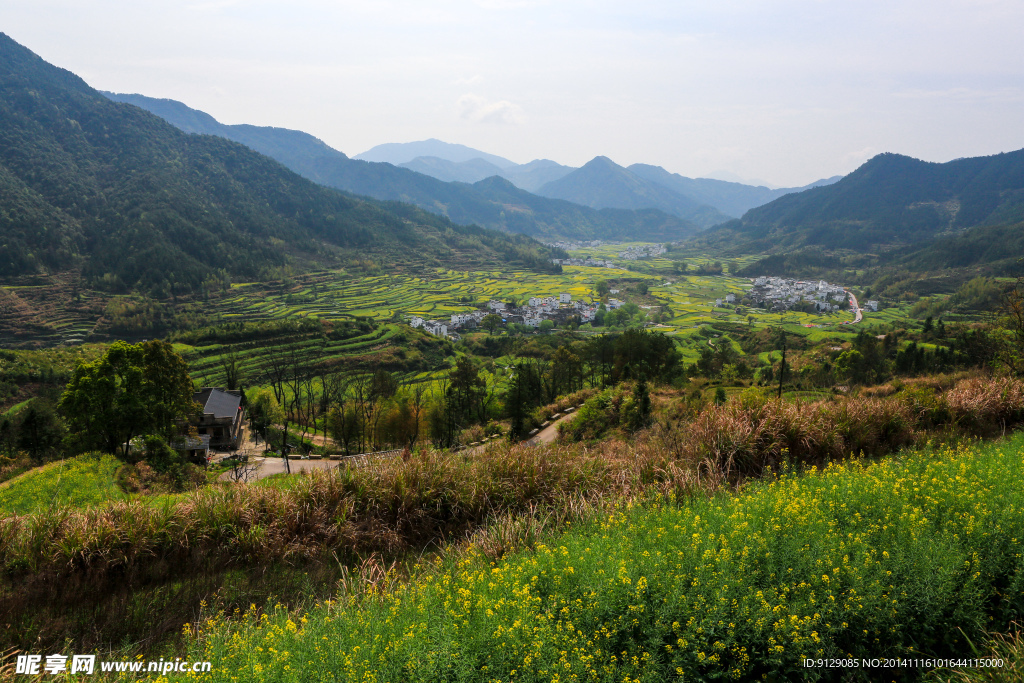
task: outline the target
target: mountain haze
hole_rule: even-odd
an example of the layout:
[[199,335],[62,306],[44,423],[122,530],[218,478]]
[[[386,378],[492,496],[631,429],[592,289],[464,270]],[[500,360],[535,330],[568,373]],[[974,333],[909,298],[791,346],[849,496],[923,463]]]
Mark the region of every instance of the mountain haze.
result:
[[502,168],[480,158],[459,162],[455,162],[437,157],[423,156],[402,164],[400,166],[432,177],[447,182],[456,182],[473,183],[489,177],[502,175]]
[[691,178],[668,172],[662,167],[643,164],[632,164],[627,170],[640,177],[673,190],[696,201],[715,207],[724,214],[734,217],[740,217],[748,210],[768,203],[782,196],[837,182],[843,176],[837,176],[820,180],[803,187],[775,189],[707,178]]
[[399,166],[445,181],[456,181],[473,183],[495,175],[505,178],[521,189],[534,193],[546,183],[561,178],[576,169],[561,165],[549,160],[535,160],[526,164],[509,166],[501,168],[480,158],[457,162],[437,157],[418,157]]
[[662,185],[634,174],[606,157],[598,156],[580,168],[539,188],[538,193],[544,196],[562,199],[597,208],[614,208],[635,210],[642,208],[655,208],[691,221],[703,228],[726,221],[730,218],[713,207],[702,203]]
[[387,143],[376,146],[365,152],[355,155],[354,159],[376,162],[383,162],[399,165],[409,162],[419,157],[433,157],[457,163],[481,159],[500,168],[515,166],[514,162],[499,156],[490,154],[459,144],[454,144],[431,138],[429,140],[405,143]]
[[[472,185],[459,182],[448,182],[388,163],[352,159],[307,133],[279,128],[221,124],[212,117],[178,102],[142,96],[106,93],[113,100],[133,104],[156,114],[183,130],[228,138],[274,158],[297,173],[317,183],[377,199],[410,203],[464,225],[472,224],[549,239],[676,240],[692,236],[700,229],[692,222],[659,212],[599,211],[592,208],[531,194],[507,183],[478,182]],[[543,173],[555,162],[530,162],[526,172]]]

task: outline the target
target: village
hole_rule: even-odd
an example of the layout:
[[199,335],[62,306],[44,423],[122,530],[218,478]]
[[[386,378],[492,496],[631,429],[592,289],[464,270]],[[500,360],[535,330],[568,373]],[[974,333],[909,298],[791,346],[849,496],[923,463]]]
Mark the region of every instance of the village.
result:
[[604,246],[613,246],[621,243],[615,241],[593,240],[582,240],[580,241],[566,241],[546,242],[545,245],[566,251],[575,251],[590,248],[598,248]]
[[[474,330],[480,327],[486,317],[493,314],[499,316],[503,324],[518,324],[530,328],[540,328],[545,320],[550,320],[555,325],[562,325],[574,321],[582,324],[593,322],[597,315],[601,302],[573,301],[570,293],[562,293],[557,297],[530,297],[524,305],[514,305],[508,302],[496,300],[489,301],[483,309],[451,315],[450,321],[436,320],[425,320],[421,317],[415,316],[410,319],[410,326],[421,329],[435,336],[457,339],[457,330]],[[624,301],[612,298],[605,305],[608,311],[623,307]]]
[[665,245],[661,244],[647,244],[639,246],[629,246],[623,251],[617,254],[619,257],[626,260],[637,260],[654,257],[665,253],[668,251]]
[[[849,293],[841,286],[823,281],[805,281],[772,277],[760,277],[753,279],[754,287],[744,296],[755,306],[766,308],[774,312],[787,311],[803,301],[813,304],[815,311],[829,313],[839,311],[848,304]],[[716,306],[731,305],[735,300],[734,295],[728,295],[724,302],[720,299],[716,301]],[[868,301],[865,306],[868,310],[877,311],[878,301]]]
[[600,259],[595,259],[591,257],[585,258],[553,258],[552,261],[555,264],[565,266],[583,266],[596,267],[615,268],[620,267],[611,261]]

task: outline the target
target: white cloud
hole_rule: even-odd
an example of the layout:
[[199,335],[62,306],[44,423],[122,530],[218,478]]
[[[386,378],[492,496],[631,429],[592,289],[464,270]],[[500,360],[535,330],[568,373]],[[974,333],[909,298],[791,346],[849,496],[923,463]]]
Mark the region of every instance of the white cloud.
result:
[[520,106],[506,100],[495,101],[491,102],[480,96],[473,94],[465,94],[459,98],[457,105],[461,119],[481,123],[509,124],[516,125],[523,123],[524,119],[524,112]]

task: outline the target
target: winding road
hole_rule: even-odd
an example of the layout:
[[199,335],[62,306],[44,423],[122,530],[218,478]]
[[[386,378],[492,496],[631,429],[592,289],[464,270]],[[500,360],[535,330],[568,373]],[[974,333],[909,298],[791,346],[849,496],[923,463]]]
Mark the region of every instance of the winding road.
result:
[[842,324],[855,324],[861,322],[863,318],[863,314],[862,310],[859,306],[857,298],[851,290],[846,290],[852,302],[852,308],[855,313],[855,318],[851,321],[846,321]]

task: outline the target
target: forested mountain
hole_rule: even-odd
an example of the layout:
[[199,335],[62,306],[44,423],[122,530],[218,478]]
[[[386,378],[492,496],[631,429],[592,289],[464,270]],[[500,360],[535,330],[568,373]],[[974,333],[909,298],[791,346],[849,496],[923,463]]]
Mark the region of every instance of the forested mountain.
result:
[[673,190],[698,202],[712,206],[727,215],[734,217],[742,216],[748,210],[768,203],[782,196],[837,182],[842,176],[819,180],[803,187],[771,189],[764,187],[707,178],[690,178],[669,172],[662,167],[644,164],[632,164],[626,170],[640,177],[651,181]]
[[460,162],[455,162],[437,157],[423,156],[402,164],[400,166],[435,178],[447,182],[453,182],[474,183],[486,178],[494,176],[500,176],[502,172],[501,168],[485,160],[478,158]]
[[195,291],[210,279],[222,282],[231,277],[258,278],[291,261],[305,263],[378,253],[396,260],[447,258],[459,254],[492,262],[519,260],[550,265],[548,249],[528,239],[479,229],[459,227],[422,211],[402,209],[402,216],[379,204],[320,187],[245,146],[217,137],[188,135],[158,117],[135,107],[112,102],[72,73],[49,64],[5,35],[0,33],[0,277],[79,267],[92,285],[120,290],[140,288],[161,296]]
[[702,203],[662,185],[643,178],[616,164],[606,157],[598,156],[583,166],[556,180],[547,183],[537,190],[539,195],[563,199],[595,208],[611,208],[628,209],[655,208],[691,221],[704,228],[726,221],[730,218],[712,206]]
[[[388,163],[351,159],[309,134],[279,128],[221,124],[208,115],[178,102],[141,96],[106,93],[111,99],[136,105],[156,114],[185,131],[221,136],[244,144],[279,161],[301,175],[320,184],[379,199],[408,202],[461,224],[472,224],[549,239],[583,239],[680,240],[695,234],[698,229],[693,223],[658,211],[601,211],[564,201],[537,196],[503,182],[481,181],[473,185],[447,182]],[[535,173],[545,171],[542,164],[519,167]]]
[[400,166],[441,180],[474,183],[489,177],[498,176],[505,178],[521,189],[534,193],[546,183],[562,177],[572,172],[574,168],[561,165],[553,161],[540,159],[521,165],[513,165],[502,168],[480,158],[457,162],[437,157],[418,157]]
[[748,211],[741,219],[721,225],[700,239],[746,252],[791,250],[807,246],[864,251],[884,250],[907,245],[915,248],[935,242],[929,261],[957,260],[955,244],[973,245],[969,252],[981,256],[990,247],[979,235],[1024,221],[1024,150],[992,156],[960,159],[945,163],[931,163],[892,153],[878,155],[835,184],[781,197],[768,204]]

